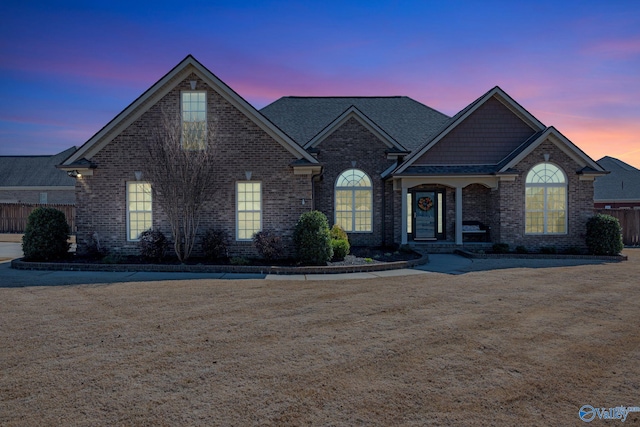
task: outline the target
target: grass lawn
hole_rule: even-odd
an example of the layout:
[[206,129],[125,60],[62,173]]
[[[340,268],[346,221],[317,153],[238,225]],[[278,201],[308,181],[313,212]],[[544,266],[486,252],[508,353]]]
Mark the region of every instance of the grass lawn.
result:
[[[223,426],[376,425],[583,425],[577,411],[586,403],[595,407],[640,406],[640,250],[626,250],[628,262],[555,268],[492,270],[454,276],[435,273],[389,279],[335,281],[177,281],[57,287],[0,288],[0,425],[219,425]],[[640,413],[630,413],[624,425],[640,425]]]

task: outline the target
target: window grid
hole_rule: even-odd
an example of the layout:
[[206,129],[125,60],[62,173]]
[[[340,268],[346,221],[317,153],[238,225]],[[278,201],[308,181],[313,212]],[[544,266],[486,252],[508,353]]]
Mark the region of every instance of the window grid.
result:
[[542,163],[533,167],[527,175],[525,195],[525,233],[530,234],[567,234],[567,191],[565,175],[557,166],[549,163]]
[[339,225],[345,232],[372,232],[372,190],[371,181],[367,174],[360,170],[355,169],[351,169],[342,173],[336,181],[335,198],[335,223]]
[[152,228],[152,204],[151,187],[149,183],[137,182],[130,182],[128,185],[127,194],[128,232],[128,241],[134,241],[139,240],[140,233]]
[[261,182],[255,182],[247,181],[237,183],[237,240],[251,240],[254,234],[261,230]]
[[205,148],[206,140],[206,92],[202,91],[197,91],[193,92],[182,92],[182,143],[184,148],[188,150],[201,150]]

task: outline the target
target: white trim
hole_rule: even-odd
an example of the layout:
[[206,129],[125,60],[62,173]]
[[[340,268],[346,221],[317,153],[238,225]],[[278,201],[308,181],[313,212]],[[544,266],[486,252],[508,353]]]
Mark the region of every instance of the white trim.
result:
[[[568,189],[569,181],[566,173],[563,168],[557,164],[550,161],[536,163],[530,168],[524,177],[525,205],[524,214],[524,236],[559,236],[568,235],[568,224],[569,210]],[[541,187],[544,189],[543,214],[543,232],[527,232],[527,210],[526,206],[527,196],[527,188]],[[547,202],[548,196],[547,188],[564,188],[564,200],[565,204],[564,211],[564,232],[548,232],[548,213],[549,211]],[[527,182],[527,179],[532,170],[537,166],[545,163],[549,164],[557,168],[562,174],[564,182],[560,183],[545,183]],[[539,212],[539,210],[535,210],[535,212]]]
[[454,129],[463,122],[489,100],[494,97],[520,118],[521,120],[535,131],[541,131],[546,127],[537,119],[522,107],[500,88],[496,86],[473,104],[471,108],[451,123],[439,134],[433,139],[420,148],[407,158],[403,164],[394,172],[397,174],[401,173],[415,162],[419,158],[451,132]]
[[[239,183],[246,183],[259,184],[260,196],[259,204],[260,202],[259,219],[259,229],[253,233],[261,232],[263,228],[263,215],[264,211],[263,194],[263,188],[262,181],[254,180],[238,180],[235,184],[235,214],[236,218],[235,231],[235,240],[239,242],[248,242],[252,241],[252,237],[248,238],[240,238],[239,235],[240,228],[239,225],[239,212],[240,214],[238,197],[239,191]],[[246,210],[246,209],[241,212],[257,212],[254,210]]]
[[[334,224],[338,224],[337,217],[338,217],[337,204],[337,191],[347,191],[351,192],[352,203],[351,218],[351,226],[352,230],[348,230],[341,225],[345,232],[356,234],[372,234],[374,229],[373,206],[374,184],[370,176],[364,171],[360,169],[351,167],[351,168],[343,170],[336,178],[334,185],[334,200],[333,198],[334,206]],[[356,228],[356,208],[355,210],[356,191],[364,191],[368,190],[370,195],[369,202],[369,217],[371,226],[371,230],[357,231]],[[344,173],[352,170],[359,171],[367,177],[371,185],[367,187],[361,186],[338,186],[338,181]]]
[[599,172],[606,172],[598,163],[593,160],[552,126],[544,131],[538,138],[501,169],[500,172],[505,171],[515,166],[539,146],[544,142],[548,140],[555,145],[582,167],[588,166]]
[[351,106],[330,123],[308,142],[304,146],[305,149],[315,147],[327,138],[351,118],[356,120],[388,147],[406,151],[406,148],[399,143],[385,131],[358,109],[354,106]]
[[[207,149],[207,145],[208,137],[207,139],[208,125],[208,92],[205,90],[180,90],[180,133],[181,131],[180,138],[182,148],[189,151],[201,151]],[[202,141],[202,148],[184,148],[184,122],[184,109],[183,111],[184,102],[183,96],[187,93],[193,94],[196,93],[204,93],[204,112],[205,116],[204,123],[204,141]]]
[[160,100],[164,96],[172,90],[192,73],[196,74],[204,82],[267,133],[298,159],[304,158],[312,163],[317,164],[317,160],[307,152],[235,92],[200,63],[192,55],[188,56],[140,96],[93,136],[63,163],[64,167],[84,158],[90,159]]
[[[151,228],[153,228],[153,197],[151,194],[151,183],[146,181],[126,181],[126,185],[125,189],[126,195],[126,242],[137,242],[141,239],[130,239],[130,215],[131,211],[129,208],[130,196],[129,187],[130,184],[145,184],[149,185],[149,193],[151,196],[151,211],[149,211],[151,215]],[[145,211],[136,211],[134,212],[147,212]]]

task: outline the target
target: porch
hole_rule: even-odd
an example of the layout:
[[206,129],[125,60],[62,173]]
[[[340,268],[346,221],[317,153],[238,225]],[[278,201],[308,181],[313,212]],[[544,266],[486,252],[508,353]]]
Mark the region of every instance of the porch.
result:
[[428,254],[443,254],[454,253],[455,250],[464,250],[472,252],[477,252],[481,250],[486,252],[491,249],[493,244],[490,242],[465,242],[461,245],[456,244],[454,241],[410,241],[407,246],[414,248],[419,252],[424,252]]

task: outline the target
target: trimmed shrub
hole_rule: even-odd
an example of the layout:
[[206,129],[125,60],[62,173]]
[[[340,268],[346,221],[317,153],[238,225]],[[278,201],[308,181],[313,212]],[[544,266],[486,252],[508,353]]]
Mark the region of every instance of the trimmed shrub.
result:
[[344,259],[349,253],[350,249],[350,245],[347,239],[332,239],[331,244],[333,251],[333,260],[338,261],[344,260]]
[[228,256],[228,247],[230,243],[230,240],[227,232],[218,230],[207,230],[202,238],[201,244],[202,250],[206,258],[212,260],[223,258]]
[[68,256],[69,245],[68,240],[70,230],[63,212],[54,208],[44,207],[37,207],[28,217],[24,235],[22,241],[24,257],[26,260],[39,261],[46,261],[64,258]]
[[509,252],[509,244],[505,243],[497,243],[493,244],[492,249],[493,253],[500,254],[505,254]]
[[337,224],[334,224],[330,231],[330,233],[331,239],[336,240],[344,240],[348,241],[348,236],[346,232]]
[[521,245],[520,245],[515,248],[515,252],[519,254],[526,254],[529,252],[525,246]]
[[281,237],[270,231],[261,231],[253,235],[253,243],[261,257],[267,260],[272,260],[278,257],[283,252],[283,246],[282,237]]
[[544,246],[540,248],[540,253],[543,254],[556,254],[557,252],[557,250],[555,246]]
[[586,238],[586,243],[590,253],[597,255],[618,255],[623,248],[622,233],[622,229],[619,220],[612,216],[604,214],[597,214],[589,219],[586,225],[587,229]]
[[165,252],[168,246],[168,242],[164,234],[158,230],[150,230],[145,231],[140,234],[139,241],[140,254],[144,258],[158,262],[161,262],[165,254]]
[[302,213],[295,227],[293,238],[297,258],[301,263],[315,265],[323,265],[332,258],[333,254],[327,217],[321,212],[315,211]]

